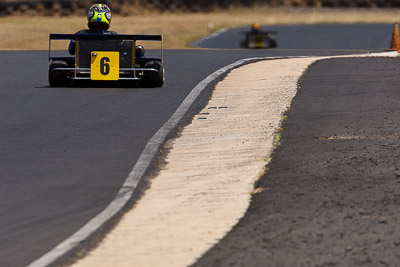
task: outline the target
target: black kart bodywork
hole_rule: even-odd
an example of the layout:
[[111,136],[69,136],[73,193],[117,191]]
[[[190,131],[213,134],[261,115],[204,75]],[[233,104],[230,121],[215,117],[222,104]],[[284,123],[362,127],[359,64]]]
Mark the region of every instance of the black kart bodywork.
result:
[[248,32],[242,32],[245,34],[245,38],[240,44],[241,48],[256,49],[265,49],[276,48],[278,45],[277,41],[272,37],[271,38],[271,34],[277,34],[277,32],[273,31],[250,31]]
[[[112,35],[90,34],[50,34],[49,39],[49,84],[54,87],[65,86],[73,86],[81,82],[114,84],[119,83],[127,84],[131,87],[141,86],[148,87],[162,87],[165,80],[163,61],[162,35]],[[75,40],[75,56],[53,56],[52,43],[55,40]],[[138,53],[136,48],[138,40],[160,42],[160,57],[156,58],[147,58],[142,53]]]

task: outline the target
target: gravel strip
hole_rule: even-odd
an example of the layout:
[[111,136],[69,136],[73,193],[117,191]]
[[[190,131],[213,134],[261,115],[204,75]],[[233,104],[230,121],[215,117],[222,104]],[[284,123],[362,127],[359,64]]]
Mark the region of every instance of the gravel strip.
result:
[[185,127],[179,138],[167,142],[166,146],[171,149],[166,159],[167,163],[151,183],[151,187],[133,209],[124,215],[117,227],[110,232],[100,245],[74,266],[186,266],[191,264],[229,231],[239,220],[248,208],[254,183],[263,173],[274,143],[274,134],[280,124],[283,112],[288,108],[297,88],[297,82],[305,69],[318,58],[298,58],[296,59],[272,60],[250,64],[234,70],[222,81],[218,83],[208,105],[193,120],[191,124]]
[[[180,137],[166,143],[165,148],[170,150],[165,164],[151,183],[150,187],[132,210],[126,213],[118,224],[96,248],[73,266],[187,266],[193,263],[227,234],[241,219],[250,205],[251,193],[258,194],[270,191],[270,186],[261,186],[254,191],[254,183],[263,175],[273,149],[275,134],[280,126],[283,114],[289,107],[297,91],[298,80],[311,63],[323,58],[293,58],[270,60],[250,64],[234,70],[222,81],[218,83],[208,104],[182,132]],[[211,250],[216,254],[207,261],[201,260],[199,264],[219,266],[222,260],[218,253],[221,248],[219,244],[217,249]],[[237,247],[247,256],[242,259],[252,258],[252,253],[246,253],[246,248],[231,243],[226,249]],[[227,254],[233,259],[231,252],[241,256],[235,249]],[[385,56],[394,56],[398,53],[389,53]],[[232,265],[236,261],[227,261]]]

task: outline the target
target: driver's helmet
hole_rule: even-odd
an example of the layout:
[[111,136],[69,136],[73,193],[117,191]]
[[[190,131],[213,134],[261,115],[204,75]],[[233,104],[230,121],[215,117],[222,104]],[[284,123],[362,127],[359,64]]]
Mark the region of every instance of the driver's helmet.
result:
[[260,30],[260,25],[257,23],[253,23],[251,27],[252,30],[256,30],[256,31]]
[[91,6],[88,12],[88,27],[91,28],[99,28],[104,30],[108,30],[109,29],[112,17],[111,11],[109,7],[107,5],[103,4],[93,4],[95,5]]

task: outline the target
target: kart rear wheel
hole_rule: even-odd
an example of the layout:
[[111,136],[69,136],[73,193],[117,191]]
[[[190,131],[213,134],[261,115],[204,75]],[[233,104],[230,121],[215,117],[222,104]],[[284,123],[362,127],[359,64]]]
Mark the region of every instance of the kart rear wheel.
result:
[[162,87],[165,81],[165,77],[164,68],[162,64],[160,62],[156,61],[150,61],[145,64],[145,68],[151,68],[159,70],[156,72],[150,72],[146,74],[143,78],[143,85],[146,87]]
[[269,38],[268,43],[269,48],[276,48],[278,45],[276,40],[272,38]]
[[66,72],[62,71],[58,71],[54,69],[59,68],[68,68],[68,66],[67,62],[59,60],[55,60],[50,63],[49,69],[48,80],[51,87],[59,87],[68,86],[70,85],[70,81]]

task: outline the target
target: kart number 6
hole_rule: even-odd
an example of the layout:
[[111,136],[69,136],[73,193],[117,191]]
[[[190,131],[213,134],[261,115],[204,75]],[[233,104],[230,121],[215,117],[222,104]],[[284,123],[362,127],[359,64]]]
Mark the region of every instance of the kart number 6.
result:
[[105,52],[93,51],[91,54],[91,71],[90,76],[91,80],[119,80],[119,52]]

